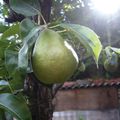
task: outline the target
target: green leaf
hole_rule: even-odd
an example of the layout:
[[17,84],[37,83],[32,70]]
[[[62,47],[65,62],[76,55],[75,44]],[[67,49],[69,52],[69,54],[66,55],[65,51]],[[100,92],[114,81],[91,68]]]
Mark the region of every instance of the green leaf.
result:
[[18,57],[18,67],[25,70],[26,68],[27,70],[28,62],[28,54],[30,53],[28,53],[30,48],[32,47],[36,40],[37,39],[33,39],[33,37],[36,38],[36,34],[38,37],[38,33],[37,35],[38,31],[39,31],[43,29],[43,27],[35,26],[37,27],[34,27],[24,39],[23,38],[24,43],[22,48],[20,49]]
[[40,4],[38,0],[10,0],[10,5],[13,10],[18,13],[26,16],[34,16],[40,13],[40,8],[39,4]]
[[0,109],[0,120],[5,120],[5,113],[3,109]]
[[18,69],[17,68],[15,72],[12,77],[12,78],[9,82],[11,87],[13,91],[17,90],[25,88],[24,87],[24,82],[26,74],[26,71],[24,70]]
[[10,50],[6,50],[5,53],[5,65],[7,70],[10,75],[13,75],[15,72],[18,66],[18,53],[14,51]]
[[19,52],[18,61],[18,68],[25,70],[27,70],[28,62],[28,46],[29,45],[25,44],[24,45]]
[[[1,48],[0,46],[0,59],[3,59],[4,57],[5,48]],[[0,41],[0,43],[1,43],[1,42]]]
[[13,116],[9,113],[6,111],[5,110],[5,114],[6,120],[13,120]]
[[33,22],[35,21],[31,21],[31,20],[27,18],[23,20],[20,25],[21,37],[23,38],[27,36],[32,29],[36,26],[38,26]]
[[17,34],[19,34],[19,24],[14,24],[16,25],[13,25],[3,33],[0,39],[1,40],[7,39],[9,37],[13,36]]
[[[28,44],[29,46],[34,45],[32,44],[36,41],[35,40],[31,38],[35,37],[39,37],[38,36],[40,32],[41,31],[45,28],[44,24],[42,27],[42,25],[40,26],[35,26],[30,30],[29,35],[28,33],[26,37],[24,37],[23,42],[24,40],[24,44]],[[38,34],[38,32],[39,32],[39,33]]]
[[28,64],[28,54],[29,50],[34,43],[35,41],[35,39],[33,39],[33,36],[36,36],[37,32],[42,28],[40,26],[36,26],[34,22],[27,18],[23,20],[20,25],[21,36],[23,37],[23,41],[24,43],[22,48],[20,49],[18,59],[18,67],[22,69],[27,70]]
[[60,27],[64,28],[72,34],[73,34],[80,40],[81,44],[84,44],[82,45],[86,48],[90,55],[92,55],[95,60],[95,61],[98,67],[98,61],[100,53],[102,49],[102,46],[100,41],[98,37],[95,32],[90,29],[87,27],[82,26],[77,24],[68,24],[62,23],[64,24],[59,24]]
[[9,15],[9,7],[5,4],[1,5],[3,6],[2,13],[3,13],[3,17],[5,17]]
[[120,54],[120,48],[110,47],[111,50],[118,54]]
[[1,49],[5,48],[9,46],[9,41],[5,40],[4,41],[0,41],[0,49]]
[[6,26],[0,23],[0,33],[2,33],[6,31],[8,28],[9,30],[9,26]]
[[14,116],[19,120],[32,120],[31,114],[26,103],[22,97],[23,96],[18,96],[8,93],[3,93],[5,94],[0,94],[0,108],[1,108],[7,111],[12,115]]
[[12,50],[6,50],[5,53],[5,65],[10,76],[11,77],[12,77],[10,81],[10,85],[13,90],[20,89],[24,88],[23,87],[26,74],[28,66],[28,56],[29,50],[34,43],[35,41],[35,39],[31,39],[36,36],[37,32],[41,30],[41,27],[37,27],[39,26],[35,27],[30,31],[30,33],[23,39],[24,43],[23,41],[23,47],[19,50],[21,51],[17,52]]
[[9,86],[9,82],[8,82],[4,80],[0,80],[0,93],[2,93],[11,92]]
[[2,76],[2,78],[7,76],[7,72],[4,66],[0,67],[0,79]]
[[[18,53],[14,51],[10,50],[6,50],[5,53],[5,65],[10,77],[12,77],[10,81],[10,85],[12,88],[14,90],[23,88],[24,82],[26,71],[22,69],[22,71],[19,67],[18,69]],[[28,60],[27,59],[26,57],[25,61],[23,61],[23,64],[27,65],[25,64],[28,64],[24,62]]]
[[106,59],[109,59],[112,55],[111,47],[109,46],[107,46],[104,50],[106,57]]

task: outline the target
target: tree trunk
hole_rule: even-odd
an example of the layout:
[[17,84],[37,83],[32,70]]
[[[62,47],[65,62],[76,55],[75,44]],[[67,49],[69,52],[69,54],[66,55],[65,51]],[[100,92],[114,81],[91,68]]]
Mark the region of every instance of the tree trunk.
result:
[[[26,79],[27,90],[28,92],[29,90],[29,94],[27,91],[28,96],[29,96],[30,108],[32,115],[32,119],[35,120],[52,120],[53,112],[54,108],[52,102],[53,98],[53,94],[52,85],[48,86],[44,85],[45,84],[40,83],[34,75],[32,72],[31,74],[29,74],[27,81]],[[47,23],[50,21],[51,5],[51,0],[43,0],[43,3],[42,0],[40,1],[41,11],[41,12],[44,18]],[[41,19],[41,24],[44,24],[44,22],[42,18]]]
[[53,97],[53,93],[52,86],[46,86],[38,82],[36,78],[32,72],[30,75],[29,73],[28,79],[26,81],[25,86],[26,84],[25,88],[27,88],[27,94],[29,97],[30,108],[32,115],[32,119],[35,120],[52,120],[53,112],[54,108],[52,103]]

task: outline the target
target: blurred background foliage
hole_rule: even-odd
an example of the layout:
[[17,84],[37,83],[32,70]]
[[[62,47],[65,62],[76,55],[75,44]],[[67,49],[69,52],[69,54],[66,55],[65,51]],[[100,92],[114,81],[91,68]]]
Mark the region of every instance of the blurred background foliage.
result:
[[[104,14],[97,11],[94,7],[92,0],[53,0],[51,16],[51,21],[55,21],[57,20],[61,22],[61,21],[65,21],[66,22],[78,24],[89,27],[90,28],[96,32],[99,37],[100,35],[100,39],[103,44],[103,46],[107,46],[110,45],[116,47],[120,47],[120,41],[119,43],[120,37],[120,13],[119,15],[120,10],[116,11],[118,12],[114,14]],[[14,17],[10,12],[10,9],[7,8],[10,6],[3,5],[1,4],[2,2],[3,4],[3,0],[0,0],[0,17],[0,21],[3,21],[5,17],[6,19],[8,15],[10,18],[11,16]],[[20,16],[22,20],[25,17],[21,16]],[[10,1],[8,0],[4,0],[6,2]],[[18,18],[20,19],[19,16]],[[104,2],[103,3],[104,5]],[[106,8],[107,10],[107,7]],[[15,13],[14,14],[15,16]]]
[[[95,9],[94,10],[93,5],[91,1],[92,0],[54,0],[52,10],[52,15],[51,20],[56,20],[56,19],[65,21],[70,23],[74,23],[82,25],[89,27],[97,33],[100,37],[100,39],[104,46],[106,46],[110,45],[116,47],[120,47],[120,27],[120,15],[118,10],[117,13],[110,15],[103,14],[99,12]],[[104,5],[104,2],[103,3]],[[107,10],[107,7],[106,8]]]
[[[65,22],[78,24],[89,27],[90,28],[97,33],[98,37],[99,36],[103,46],[103,48],[110,46],[119,48],[120,46],[120,13],[119,15],[120,10],[113,14],[105,14],[101,12],[99,12],[95,9],[91,0],[54,0],[54,3],[52,8],[52,12],[51,19],[52,21],[56,20]],[[81,78],[85,78],[87,77],[94,78],[94,79],[103,77],[104,78],[108,78],[119,77],[120,72],[119,68],[120,68],[118,63],[118,69],[117,69],[113,72],[106,71],[103,64],[104,64],[103,55],[104,57],[104,51],[102,51],[99,62],[99,69],[96,68],[94,61],[91,57],[87,56],[84,55],[85,51],[79,43],[76,40],[71,42],[74,48],[77,52],[79,56],[79,59],[82,55],[81,61],[86,65],[81,68],[79,68],[73,77],[78,79]]]

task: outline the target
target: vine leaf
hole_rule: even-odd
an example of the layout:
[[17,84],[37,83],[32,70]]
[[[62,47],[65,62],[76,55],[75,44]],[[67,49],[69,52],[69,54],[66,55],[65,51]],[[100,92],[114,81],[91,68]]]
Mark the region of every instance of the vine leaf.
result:
[[96,33],[87,27],[82,26],[77,24],[71,24],[63,23],[58,25],[63,28],[64,28],[72,34],[74,34],[79,40],[87,50],[90,55],[92,55],[98,67],[98,61],[100,53],[101,53],[102,47],[101,43],[98,36],[97,37]]
[[27,105],[25,101],[22,97],[23,96],[18,96],[8,93],[2,93],[4,94],[0,94],[0,108],[5,110],[9,112],[9,113],[17,118],[17,120],[32,120],[31,114]]

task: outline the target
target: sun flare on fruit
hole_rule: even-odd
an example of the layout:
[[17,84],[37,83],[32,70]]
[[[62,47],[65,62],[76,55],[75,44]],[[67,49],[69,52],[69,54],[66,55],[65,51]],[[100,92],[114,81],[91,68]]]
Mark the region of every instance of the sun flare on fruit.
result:
[[104,14],[110,15],[116,13],[120,8],[120,0],[91,0],[94,8],[100,12]]

